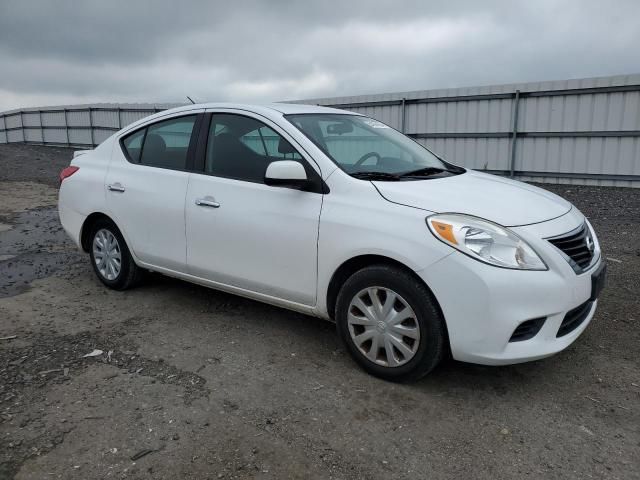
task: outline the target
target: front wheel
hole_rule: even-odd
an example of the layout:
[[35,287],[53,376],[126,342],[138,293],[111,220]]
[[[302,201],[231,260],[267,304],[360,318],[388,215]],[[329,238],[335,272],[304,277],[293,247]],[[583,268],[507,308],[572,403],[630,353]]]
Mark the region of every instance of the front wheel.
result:
[[369,373],[388,380],[399,381],[417,380],[432,370],[444,356],[446,349],[446,327],[434,297],[422,282],[403,270],[392,266],[377,265],[365,268],[353,274],[344,284],[338,296],[335,316],[339,334],[353,358]]
[[141,270],[135,263],[120,231],[113,222],[105,218],[97,221],[93,226],[91,232],[90,257],[93,269],[100,281],[110,288],[117,290],[124,290],[132,287],[140,280]]

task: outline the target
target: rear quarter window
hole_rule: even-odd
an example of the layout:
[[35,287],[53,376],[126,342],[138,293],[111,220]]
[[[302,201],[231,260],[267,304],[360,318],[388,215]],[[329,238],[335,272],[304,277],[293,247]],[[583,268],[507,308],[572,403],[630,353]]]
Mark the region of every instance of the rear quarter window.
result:
[[129,158],[129,160],[135,163],[140,163],[140,154],[142,149],[142,145],[146,131],[146,129],[142,129],[126,137],[123,141],[123,145],[126,153]]

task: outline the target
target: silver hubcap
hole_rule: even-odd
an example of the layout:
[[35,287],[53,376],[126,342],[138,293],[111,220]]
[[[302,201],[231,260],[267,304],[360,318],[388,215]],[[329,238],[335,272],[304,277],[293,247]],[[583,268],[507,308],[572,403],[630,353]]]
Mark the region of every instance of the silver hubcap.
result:
[[93,255],[96,266],[102,277],[108,280],[114,280],[120,274],[121,266],[121,250],[117,239],[108,229],[100,229],[93,238]]
[[402,297],[392,290],[381,287],[370,287],[359,292],[352,300],[349,306],[348,319],[348,325],[351,338],[358,349],[371,361],[377,364],[388,367],[398,367],[408,362],[415,354],[418,348],[420,339],[420,328],[414,311]]

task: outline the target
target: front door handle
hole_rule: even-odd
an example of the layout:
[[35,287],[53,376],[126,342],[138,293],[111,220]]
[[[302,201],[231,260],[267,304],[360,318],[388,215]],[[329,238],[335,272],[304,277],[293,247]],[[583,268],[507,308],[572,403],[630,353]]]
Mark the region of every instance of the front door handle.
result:
[[117,183],[107,185],[108,190],[116,192],[125,192],[125,188],[119,182]]
[[210,197],[206,197],[204,198],[199,198],[195,200],[195,204],[199,206],[215,208],[219,208],[220,204]]

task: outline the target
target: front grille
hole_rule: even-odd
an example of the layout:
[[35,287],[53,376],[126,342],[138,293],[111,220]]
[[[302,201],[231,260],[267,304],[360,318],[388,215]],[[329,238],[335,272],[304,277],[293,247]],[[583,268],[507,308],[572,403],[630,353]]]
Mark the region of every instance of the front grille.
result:
[[513,342],[524,341],[533,338],[540,330],[546,319],[546,317],[539,318],[528,320],[520,324],[515,330],[510,338],[509,342]]
[[561,337],[568,334],[580,326],[590,313],[593,303],[592,301],[588,301],[569,311],[565,316],[557,333],[556,337]]
[[595,250],[594,240],[585,221],[579,228],[561,236],[547,239],[551,243],[563,253],[565,257],[576,273],[582,273],[591,263],[593,259]]

